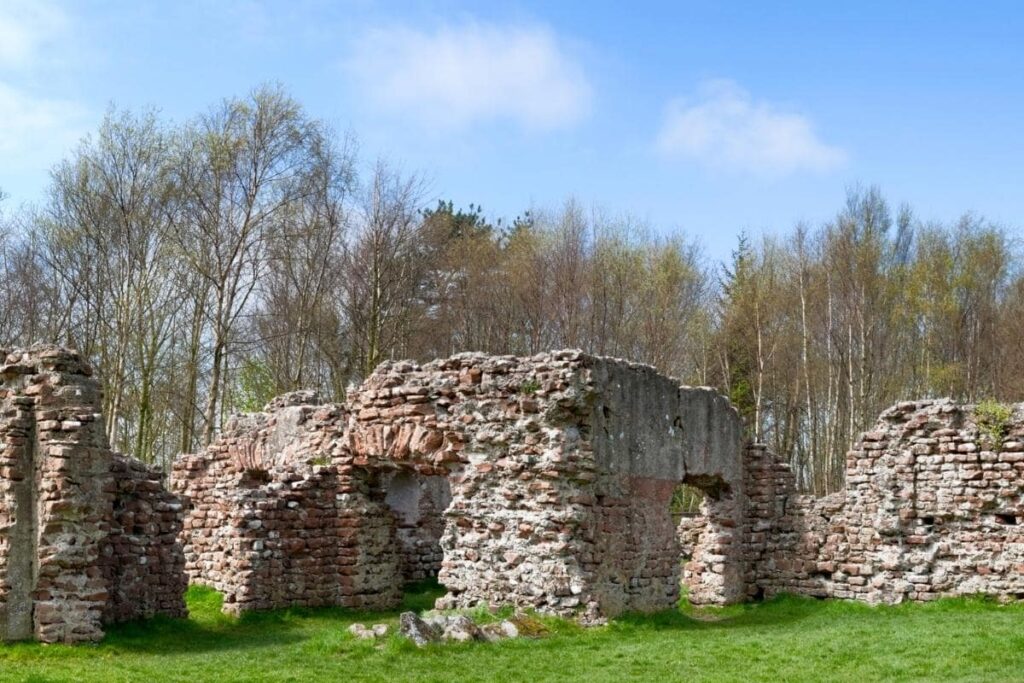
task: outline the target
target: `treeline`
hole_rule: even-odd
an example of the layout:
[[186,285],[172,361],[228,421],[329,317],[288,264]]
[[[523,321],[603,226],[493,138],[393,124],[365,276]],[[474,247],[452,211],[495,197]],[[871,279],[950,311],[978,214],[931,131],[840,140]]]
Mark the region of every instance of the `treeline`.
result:
[[563,346],[648,362],[688,383],[717,386],[730,396],[747,418],[752,434],[790,458],[804,487],[821,493],[841,486],[844,454],[856,432],[870,425],[881,408],[901,398],[933,396],[1021,400],[1024,365],[1024,285],[1015,245],[1004,231],[970,215],[948,225],[923,224],[905,207],[894,212],[877,190],[853,190],[833,221],[820,226],[798,226],[784,237],[742,238],[728,264],[709,264],[694,241],[659,236],[629,217],[603,215],[570,201],[556,211],[528,211],[509,223],[489,220],[479,207],[457,208],[450,201],[428,205],[421,179],[380,162],[363,174],[351,138],[335,134],[279,89],[268,87],[222,103],[185,124],[172,125],[153,113],[110,112],[98,130],[54,169],[47,197],[40,207],[0,216],[0,342],[8,346],[43,340],[73,345],[93,360],[103,381],[108,435],[117,448],[162,464],[209,441],[231,411],[256,409],[276,393],[310,386],[336,400],[385,358],[433,358],[465,350],[526,354]]

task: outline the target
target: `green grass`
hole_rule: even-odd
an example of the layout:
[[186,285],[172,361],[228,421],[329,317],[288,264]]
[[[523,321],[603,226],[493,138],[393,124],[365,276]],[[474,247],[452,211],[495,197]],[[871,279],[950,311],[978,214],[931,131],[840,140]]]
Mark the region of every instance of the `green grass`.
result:
[[[874,608],[858,604],[783,597],[761,604],[714,610],[683,609],[655,615],[623,617],[604,627],[586,630],[569,623],[547,620],[552,634],[544,639],[434,646],[420,650],[394,635],[377,644],[353,639],[345,631],[352,622],[396,624],[398,611],[379,614],[360,614],[339,609],[283,610],[234,619],[220,614],[220,597],[209,589],[189,589],[190,620],[161,619],[112,627],[104,643],[94,646],[0,645],[0,680],[5,681],[288,681],[540,681],[544,680],[623,681],[799,681],[951,680],[994,681],[1024,680],[1024,605],[1002,606],[982,600],[952,600],[924,605]],[[437,587],[422,586],[408,592],[404,609],[427,609],[438,594]]]

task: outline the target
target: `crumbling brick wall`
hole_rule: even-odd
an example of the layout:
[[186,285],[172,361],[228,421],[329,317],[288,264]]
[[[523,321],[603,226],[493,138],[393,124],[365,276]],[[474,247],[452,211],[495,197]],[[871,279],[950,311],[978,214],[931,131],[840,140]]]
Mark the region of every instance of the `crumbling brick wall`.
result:
[[980,427],[974,408],[943,401],[902,402],[882,413],[875,428],[864,434],[847,455],[846,490],[821,498],[796,494],[790,471],[762,447],[748,449],[746,470],[748,501],[747,556],[751,593],[792,592],[817,596],[887,603],[971,594],[1016,598],[1024,593],[1024,406],[1017,405],[1003,432],[993,437]]
[[132,458],[115,453],[111,469],[114,487],[113,510],[107,534],[100,545],[100,560],[108,592],[103,618],[105,624],[157,616],[186,617],[187,613],[183,599],[187,586],[184,555],[180,537],[184,514],[181,500],[165,488],[165,472]]
[[[584,539],[577,531],[585,518],[584,501],[578,494],[588,475],[579,463],[580,434],[559,428],[580,408],[572,383],[578,379],[572,357],[537,360],[464,354],[421,366],[410,363],[383,364],[357,391],[350,394],[352,421],[346,437],[356,463],[388,463],[416,470],[422,475],[442,475],[450,477],[452,499],[445,514],[445,528],[440,542],[445,554],[439,579],[451,592],[441,604],[452,608],[489,601],[533,606],[549,610],[578,605],[582,583],[578,558]],[[551,408],[550,417],[541,410]]]
[[[0,640],[35,638],[45,642],[74,642],[99,640],[104,622],[162,613],[178,616],[184,613],[182,583],[174,577],[181,563],[161,561],[173,557],[177,529],[173,509],[161,517],[158,535],[132,533],[127,548],[122,525],[127,519],[114,511],[135,508],[129,480],[138,474],[128,459],[116,458],[108,446],[103,427],[99,386],[89,366],[74,352],[54,346],[37,346],[27,350],[3,351],[0,393]],[[159,499],[156,491],[144,486],[139,498]],[[116,541],[110,534],[114,525],[122,537]],[[138,603],[126,600],[127,595],[142,598]],[[131,563],[144,564],[145,569],[126,566]]]
[[296,392],[275,399],[263,412],[231,418],[219,438],[202,453],[182,456],[175,462],[172,474],[173,488],[187,500],[187,515],[184,524],[186,571],[192,582],[209,585],[224,594],[226,612],[279,607],[336,605],[356,608],[379,609],[394,606],[400,599],[400,564],[391,516],[386,507],[371,494],[372,477],[354,467],[341,451],[346,412],[340,405],[322,404],[313,392]]
[[673,488],[685,479],[709,491],[723,543],[707,572],[718,602],[743,597],[737,543],[731,542],[742,506],[738,417],[726,401],[709,390],[684,388],[648,367],[566,351],[526,358],[464,354],[422,365],[406,362],[385,363],[350,395],[345,406],[323,405],[311,394],[286,394],[260,413],[233,418],[219,439],[202,453],[180,457],[173,470],[174,489],[189,500],[184,535],[188,576],[223,591],[229,612],[289,605],[332,604],[382,608],[397,602],[402,582],[437,574],[449,592],[438,605],[516,604],[564,614],[602,615],[670,607],[679,595],[679,552],[669,506]]
[[[741,446],[738,415],[725,398],[710,390],[685,387],[647,367],[566,350],[527,358],[463,354],[425,364],[386,362],[342,406],[320,405],[315,395],[291,394],[277,400],[262,413],[236,418],[214,446],[175,464],[176,489],[191,499],[185,534],[189,575],[224,591],[229,611],[318,603],[380,608],[396,603],[402,582],[436,574],[448,590],[439,607],[511,604],[588,617],[672,607],[679,595],[682,530],[672,523],[670,504],[674,488],[683,482],[704,491],[703,516],[688,522],[690,547],[683,575],[692,602],[721,604],[783,592],[884,602],[978,592],[1007,596],[1023,593],[1021,471],[1024,467],[1024,414],[1019,410],[1000,443],[987,443],[970,409],[943,402],[906,403],[889,410],[849,453],[846,491],[819,499],[797,492],[790,469],[761,445]],[[245,463],[258,451],[260,464]]]

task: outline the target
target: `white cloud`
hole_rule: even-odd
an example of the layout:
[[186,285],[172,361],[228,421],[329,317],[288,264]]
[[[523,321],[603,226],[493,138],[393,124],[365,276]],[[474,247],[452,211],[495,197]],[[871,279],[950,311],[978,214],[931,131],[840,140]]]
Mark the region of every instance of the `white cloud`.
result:
[[33,159],[45,160],[47,164],[60,156],[80,138],[84,131],[87,112],[82,106],[70,101],[37,97],[0,82],[0,139],[0,155],[8,161],[14,158],[25,160]]
[[589,110],[592,91],[582,67],[570,57],[551,30],[541,26],[507,26],[472,22],[444,26],[430,33],[405,27],[370,30],[359,39],[345,66],[371,104],[379,110],[410,118],[432,128],[455,128],[483,121],[506,120],[530,129],[551,129],[572,125],[584,117]]
[[674,100],[669,104],[656,145],[661,153],[669,157],[688,157],[710,166],[767,175],[784,175],[799,171],[826,171],[844,165],[847,155],[843,149],[827,144],[818,137],[810,120],[799,114],[782,111],[769,102],[754,100],[749,93],[730,80],[713,80],[701,84],[696,98]]
[[58,4],[44,0],[0,0],[0,157],[3,161],[3,173],[15,178],[36,173],[52,164],[80,139],[89,121],[87,108],[78,103],[62,98],[54,92],[53,77],[55,69],[66,68],[62,60],[68,55],[67,44],[75,38],[69,30],[69,17]]
[[48,45],[52,44],[66,29],[68,22],[66,14],[57,6],[44,0],[0,0],[0,69],[16,68],[20,69],[32,66],[44,53]]

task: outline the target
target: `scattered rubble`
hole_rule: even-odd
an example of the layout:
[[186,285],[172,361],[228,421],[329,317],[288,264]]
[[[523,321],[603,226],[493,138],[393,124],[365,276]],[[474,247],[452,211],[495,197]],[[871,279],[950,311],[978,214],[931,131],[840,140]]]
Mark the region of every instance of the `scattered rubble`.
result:
[[[400,633],[414,642],[417,646],[422,647],[430,643],[483,641],[492,642],[520,637],[520,628],[516,623],[540,623],[523,615],[500,621],[478,624],[469,616],[462,614],[432,614],[421,617],[414,612],[403,612],[400,616]],[[541,635],[546,631],[541,625],[540,629],[534,628],[534,637]]]
[[348,632],[359,639],[368,639],[373,640],[385,637],[389,631],[389,627],[385,624],[374,624],[370,628],[360,623],[354,623],[348,627]]

